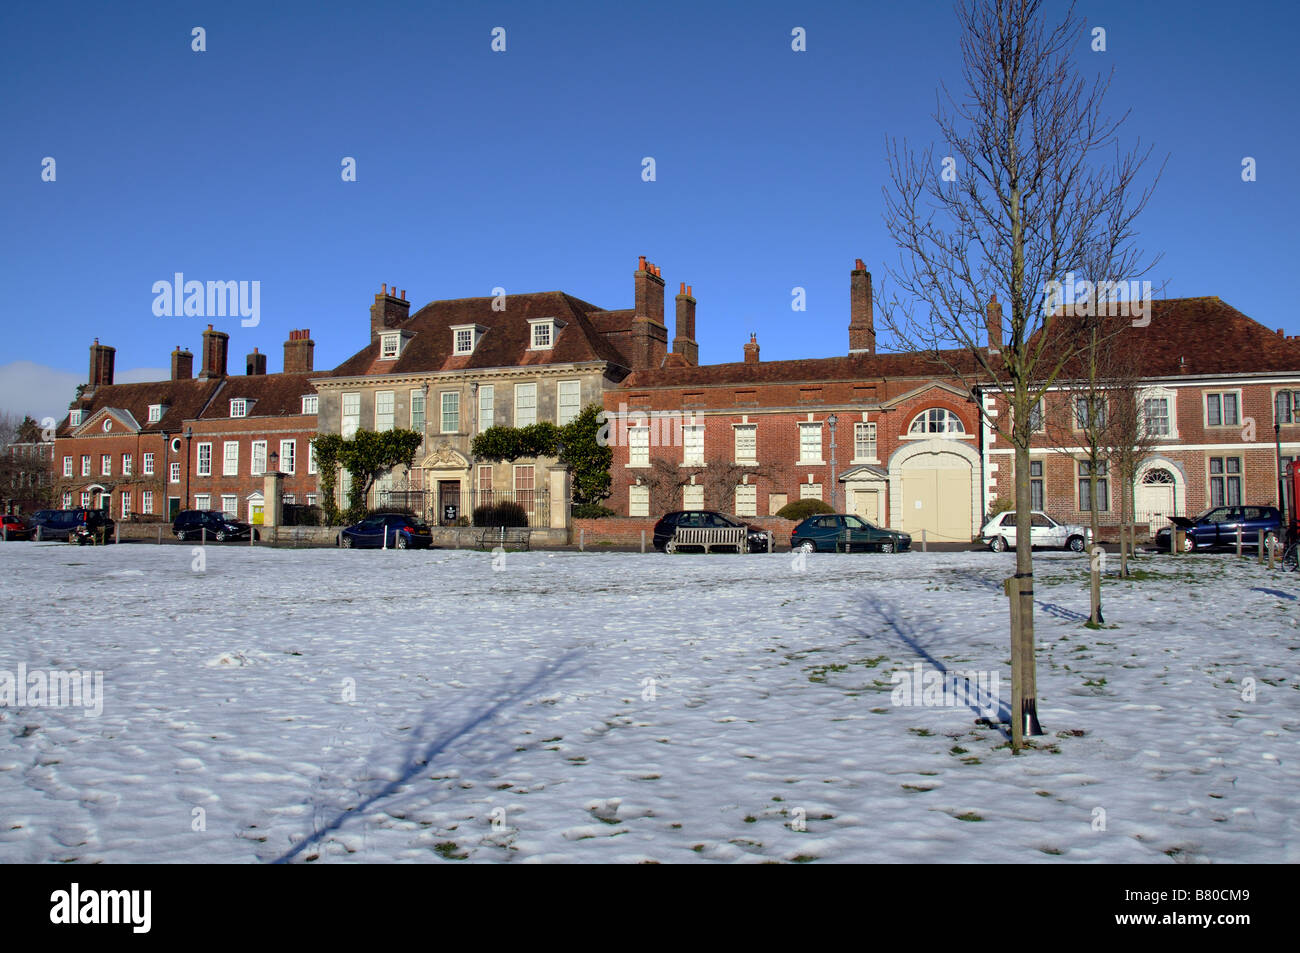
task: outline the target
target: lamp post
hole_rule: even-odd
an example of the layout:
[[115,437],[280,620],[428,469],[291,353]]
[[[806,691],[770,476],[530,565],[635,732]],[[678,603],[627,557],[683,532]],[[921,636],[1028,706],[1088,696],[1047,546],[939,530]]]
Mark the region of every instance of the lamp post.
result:
[[[1282,396],[1283,392],[1279,392],[1275,395],[1274,408],[1275,445],[1278,491],[1278,507],[1280,513],[1284,510],[1284,478],[1281,461],[1280,436]],[[1283,519],[1288,519],[1284,514]]]
[[184,434],[186,439],[185,488],[185,508],[189,508],[190,500],[191,442],[193,434],[191,427],[187,427]]
[[836,426],[839,418],[833,413],[826,419],[830,429],[830,466],[831,488],[831,508],[837,511],[836,503],[837,491],[836,466]]

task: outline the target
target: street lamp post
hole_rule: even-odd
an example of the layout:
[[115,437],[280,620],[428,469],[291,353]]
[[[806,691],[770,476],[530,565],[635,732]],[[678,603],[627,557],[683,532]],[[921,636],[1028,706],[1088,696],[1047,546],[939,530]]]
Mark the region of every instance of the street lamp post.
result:
[[186,442],[185,485],[185,508],[189,508],[190,502],[190,473],[192,465],[191,462],[191,442],[193,434],[192,428],[187,427],[185,433]]
[[1278,491],[1278,508],[1281,513],[1284,508],[1284,478],[1281,461],[1280,438],[1280,427],[1282,391],[1275,396],[1274,409],[1274,419],[1275,441],[1276,460]]
[[836,467],[836,426],[839,418],[833,413],[826,419],[830,429],[830,456],[831,504],[832,509],[838,511],[836,506],[837,488]]

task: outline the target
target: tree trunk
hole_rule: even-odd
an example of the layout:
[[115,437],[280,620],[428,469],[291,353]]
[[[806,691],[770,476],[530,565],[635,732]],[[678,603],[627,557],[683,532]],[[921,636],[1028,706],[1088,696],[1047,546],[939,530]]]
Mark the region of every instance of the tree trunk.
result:
[[[1013,751],[1022,748],[1024,735],[1042,735],[1036,711],[1036,665],[1034,647],[1033,603],[1032,520],[1031,486],[1028,477],[1030,460],[1028,441],[1019,441],[1015,452],[1017,525],[1016,572],[1012,598],[1016,599],[1018,610],[1012,635],[1013,695],[1012,718]],[[1015,697],[1017,682],[1020,689],[1019,697]],[[1028,410],[1022,409],[1020,420]]]

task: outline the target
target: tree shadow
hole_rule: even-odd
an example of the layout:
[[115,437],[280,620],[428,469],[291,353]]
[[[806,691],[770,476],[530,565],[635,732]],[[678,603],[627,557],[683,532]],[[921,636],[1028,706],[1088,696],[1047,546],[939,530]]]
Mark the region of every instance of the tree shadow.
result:
[[[880,599],[867,595],[862,599],[908,647],[947,678],[948,670],[946,665],[931,655],[921,644],[921,634],[892,607]],[[1010,740],[1011,713],[1009,705],[1003,703],[1002,699],[987,695],[975,683],[976,701],[966,705],[983,720],[987,720],[986,711],[996,705],[998,722],[994,727],[1002,734],[1005,739]]]
[[[407,753],[398,777],[366,797],[354,808],[340,812],[323,826],[316,829],[283,854],[269,862],[274,864],[287,863],[308,848],[320,842],[325,836],[338,831],[349,818],[363,817],[366,811],[377,803],[397,794],[449,746],[491,720],[502,711],[538,689],[549,680],[565,675],[579,652],[571,650],[558,658],[544,664],[529,679],[517,686],[504,685],[497,700],[485,706],[457,725],[427,742],[418,738],[407,744]],[[427,713],[418,733],[422,736],[431,721]]]

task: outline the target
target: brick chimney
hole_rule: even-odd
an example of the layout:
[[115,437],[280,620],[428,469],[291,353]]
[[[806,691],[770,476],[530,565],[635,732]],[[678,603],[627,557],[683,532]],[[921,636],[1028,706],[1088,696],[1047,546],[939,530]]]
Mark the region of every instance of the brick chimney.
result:
[[229,335],[224,332],[216,331],[210,323],[203,333],[202,360],[200,378],[224,378],[227,374],[227,359]]
[[193,354],[188,350],[183,350],[178,346],[171,354],[171,380],[175,381],[192,379],[193,374]]
[[988,338],[988,348],[990,353],[999,353],[1003,346],[1002,307],[994,294],[987,305],[986,310],[986,326]]
[[667,330],[664,320],[664,281],[657,266],[646,261],[645,256],[640,256],[637,270],[634,275],[635,289],[635,313],[633,318],[630,344],[632,369],[658,368],[662,365],[667,354]]
[[744,356],[744,363],[759,363],[760,359],[759,355],[760,349],[756,339],[756,334],[751,333],[750,341],[745,344],[743,348]]
[[266,374],[266,355],[257,351],[259,350],[255,347],[254,352],[246,356],[246,374],[250,376]]
[[89,384],[92,389],[101,385],[109,386],[113,385],[115,352],[115,348],[100,344],[97,337],[90,347]]
[[284,373],[307,374],[314,372],[314,342],[311,338],[309,329],[290,330],[289,338],[284,345]]
[[679,293],[676,297],[676,334],[672,343],[672,353],[681,355],[687,365],[698,366],[698,345],[695,339],[695,318],[696,300],[692,295],[692,288],[682,281]]
[[872,284],[871,276],[863,262],[859,257],[851,274],[851,321],[849,327],[849,354],[867,353],[875,354],[876,337],[873,315]]
[[371,341],[375,342],[383,331],[399,328],[408,318],[410,306],[403,289],[400,294],[394,286],[390,291],[388,284],[384,284],[380,293],[375,295],[375,300],[370,310]]

